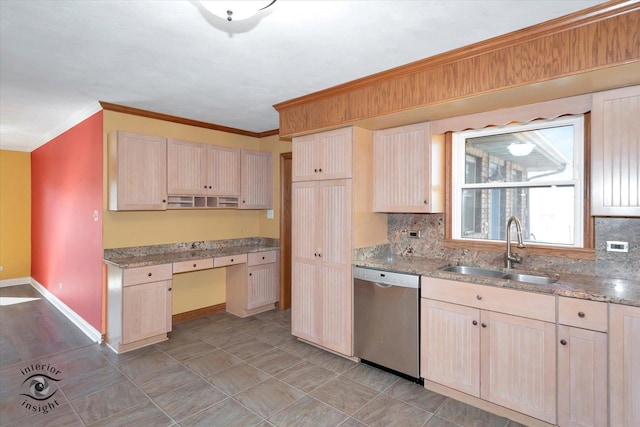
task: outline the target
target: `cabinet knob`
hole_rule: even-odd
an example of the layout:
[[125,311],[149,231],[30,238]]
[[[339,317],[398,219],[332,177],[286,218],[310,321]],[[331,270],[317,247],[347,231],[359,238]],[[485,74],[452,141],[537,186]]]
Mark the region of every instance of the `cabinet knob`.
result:
[[478,323],[476,320],[473,320],[472,323],[475,327]]
[[166,203],[166,199],[164,199],[163,198],[162,203]]
[[314,168],[314,172],[317,173],[318,171],[317,167],[315,170]]
[[262,257],[263,261],[265,258],[263,255]]
[[211,185],[207,188],[212,189],[212,186]]
[[171,286],[169,289],[168,287],[168,291],[172,291],[172,290]]
[[204,189],[207,189],[207,185],[204,185]]
[[561,345],[565,346],[563,345],[567,345],[567,341],[564,339],[563,339],[560,341]]
[[428,200],[424,200],[423,202],[426,206],[428,204]]
[[249,276],[252,276],[252,273],[249,273]]
[[319,255],[316,253],[314,253],[314,257],[317,257]]
[[485,328],[487,327],[487,324],[483,322],[481,325],[484,329]]
[[232,262],[234,262],[234,259],[229,260]]
[[581,318],[584,318],[585,317],[585,313],[583,312],[578,312],[578,316]]
[[479,293],[476,298],[478,299],[476,300],[482,300],[482,297]]
[[321,253],[320,253],[318,253],[318,257],[320,257],[321,259],[322,255]]
[[148,277],[151,277],[152,275],[152,274],[150,271],[148,274]]
[[195,262],[193,265],[194,269],[197,265]]
[[318,172],[319,170],[320,174],[322,172],[322,168],[319,168]]

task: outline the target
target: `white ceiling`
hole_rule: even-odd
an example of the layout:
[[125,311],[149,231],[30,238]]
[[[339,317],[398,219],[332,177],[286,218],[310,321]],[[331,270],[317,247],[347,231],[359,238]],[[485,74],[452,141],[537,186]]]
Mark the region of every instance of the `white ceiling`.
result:
[[98,100],[255,132],[278,128],[278,115],[271,105],[580,10],[604,2],[596,0],[547,0],[327,1],[281,0],[252,20],[231,22],[212,16],[197,1],[87,0],[0,0],[0,148],[31,151],[99,109]]

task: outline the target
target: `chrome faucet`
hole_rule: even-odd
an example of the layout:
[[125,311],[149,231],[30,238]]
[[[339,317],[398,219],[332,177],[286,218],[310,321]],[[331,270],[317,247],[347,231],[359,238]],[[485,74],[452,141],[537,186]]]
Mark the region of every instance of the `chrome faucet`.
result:
[[513,263],[522,263],[522,258],[519,254],[511,252],[511,226],[513,222],[515,222],[518,241],[517,248],[525,248],[522,232],[521,223],[518,217],[513,216],[508,219],[506,226],[506,245],[505,266],[507,269],[511,269]]

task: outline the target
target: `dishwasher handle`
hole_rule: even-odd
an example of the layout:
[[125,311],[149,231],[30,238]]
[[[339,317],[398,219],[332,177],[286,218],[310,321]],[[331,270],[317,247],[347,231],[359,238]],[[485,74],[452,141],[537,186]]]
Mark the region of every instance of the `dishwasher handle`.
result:
[[370,282],[376,285],[377,287],[384,288],[389,288],[393,286],[392,284],[385,284],[377,282]]

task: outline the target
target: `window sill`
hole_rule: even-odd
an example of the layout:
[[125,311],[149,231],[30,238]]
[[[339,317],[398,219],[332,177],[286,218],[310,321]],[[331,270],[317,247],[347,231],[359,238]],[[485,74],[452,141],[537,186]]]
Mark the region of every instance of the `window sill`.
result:
[[[549,256],[574,259],[595,260],[595,249],[591,248],[570,248],[540,245],[529,244],[524,248],[516,248],[516,244],[513,242],[513,250],[523,255]],[[444,240],[444,244],[445,248],[456,249],[461,249],[483,251],[505,252],[506,246],[505,242],[490,242],[459,240]]]

